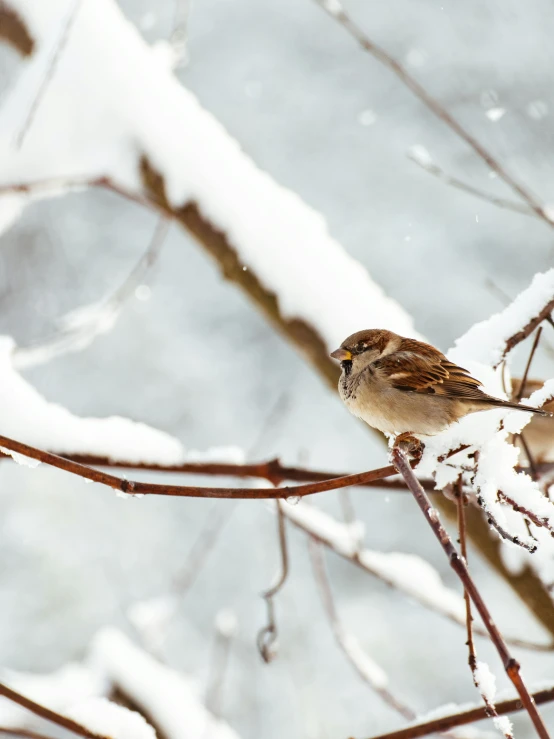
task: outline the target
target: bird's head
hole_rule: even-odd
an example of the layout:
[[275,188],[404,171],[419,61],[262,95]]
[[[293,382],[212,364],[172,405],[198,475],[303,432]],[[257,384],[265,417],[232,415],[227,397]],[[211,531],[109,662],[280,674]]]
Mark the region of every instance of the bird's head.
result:
[[348,375],[352,370],[356,373],[383,356],[395,351],[402,338],[388,330],[374,329],[356,332],[344,340],[339,348],[331,353],[331,357],[339,361],[344,372]]

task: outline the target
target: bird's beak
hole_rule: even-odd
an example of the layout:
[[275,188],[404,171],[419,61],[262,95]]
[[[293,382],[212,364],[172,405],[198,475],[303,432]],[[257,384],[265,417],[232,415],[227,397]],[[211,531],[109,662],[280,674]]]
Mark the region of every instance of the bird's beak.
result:
[[330,356],[335,359],[339,361],[350,361],[352,358],[352,354],[348,349],[339,348],[331,353]]

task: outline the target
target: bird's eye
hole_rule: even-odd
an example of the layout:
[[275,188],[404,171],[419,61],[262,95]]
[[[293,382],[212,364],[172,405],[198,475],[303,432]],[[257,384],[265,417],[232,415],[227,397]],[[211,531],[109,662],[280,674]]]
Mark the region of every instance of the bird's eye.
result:
[[362,341],[360,341],[356,346],[356,350],[359,352],[363,352],[367,347],[366,343]]

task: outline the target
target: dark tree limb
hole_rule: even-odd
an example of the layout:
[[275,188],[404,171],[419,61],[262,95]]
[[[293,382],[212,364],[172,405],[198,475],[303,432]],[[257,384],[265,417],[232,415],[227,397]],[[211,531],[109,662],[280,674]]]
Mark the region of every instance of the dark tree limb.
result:
[[29,56],[34,52],[35,46],[35,42],[25,24],[17,13],[4,1],[0,0],[0,40],[4,41],[8,43],[23,56]]

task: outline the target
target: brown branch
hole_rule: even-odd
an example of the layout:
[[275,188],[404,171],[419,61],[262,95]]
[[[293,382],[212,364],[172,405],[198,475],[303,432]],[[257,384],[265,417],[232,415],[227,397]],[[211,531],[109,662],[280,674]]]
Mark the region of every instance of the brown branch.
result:
[[55,739],[52,737],[46,736],[46,735],[25,729],[5,727],[0,727],[0,735],[7,735],[11,737],[20,737],[23,739]]
[[337,644],[363,681],[390,707],[406,719],[413,720],[416,716],[415,711],[393,695],[388,688],[375,682],[361,663],[359,658],[350,646],[347,635],[340,621],[325,566],[321,543],[313,537],[309,537],[309,548],[312,564],[312,568],[316,582],[325,611]]
[[278,534],[280,556],[281,560],[280,565],[280,571],[278,575],[276,583],[261,595],[266,600],[267,612],[267,625],[261,629],[257,637],[257,643],[260,654],[265,662],[268,663],[275,657],[275,646],[277,642],[278,634],[277,624],[275,616],[275,609],[274,598],[285,584],[289,571],[289,562],[288,549],[286,535],[286,523],[285,516],[279,501],[276,502],[277,510]]
[[[467,545],[466,530],[465,511],[466,501],[462,489],[461,476],[458,481],[457,488],[458,524],[459,538],[461,555],[467,565]],[[466,625],[467,633],[468,661],[473,677],[475,684],[475,671],[477,666],[476,651],[473,636],[472,623],[473,619],[471,611],[471,601],[467,589],[464,588],[464,598],[466,609]]]
[[29,56],[33,53],[35,46],[35,42],[21,18],[6,2],[0,0],[0,39],[12,45],[12,47],[24,56]]
[[545,527],[550,533],[554,535],[554,529],[546,518],[542,518],[535,513],[530,509],[518,503],[513,499],[502,491],[498,491],[498,495],[499,499],[503,500],[510,505],[515,512],[520,513],[527,518],[538,527]]
[[[418,739],[439,732],[447,731],[453,728],[489,718],[485,707],[480,706],[418,723],[392,732],[371,737],[371,739]],[[496,707],[498,715],[504,715],[523,710],[523,706],[519,697],[497,702]],[[537,706],[554,701],[554,687],[533,692],[532,697]]]
[[[478,667],[476,650],[473,638],[471,600],[467,589],[464,586],[464,598],[466,609],[466,620],[468,655],[468,662],[471,672],[474,684],[479,691],[483,700],[488,715],[492,717],[498,717],[499,715],[493,702],[491,702],[485,690],[483,690],[478,677]],[[457,482],[457,489],[456,494],[458,510],[458,525],[460,549],[460,554],[467,567],[468,563],[465,512],[467,501],[462,490],[462,479],[460,475]],[[512,731],[502,730],[506,739],[513,739]]]
[[520,386],[516,395],[516,402],[519,402],[521,400],[527,381],[531,365],[539,343],[541,336],[543,328],[542,326],[539,326],[535,335],[531,350],[528,357],[523,376],[521,380]]
[[243,499],[278,499],[292,497],[300,497],[368,482],[397,474],[396,470],[392,465],[364,472],[302,485],[264,488],[236,488],[170,485],[132,481],[75,462],[6,437],[0,435],[0,447],[39,461],[130,495],[156,495],[186,497]]
[[[242,464],[221,462],[189,462],[173,465],[164,465],[146,462],[132,462],[93,455],[64,453],[62,459],[89,467],[94,466],[119,469],[127,469],[173,473],[183,473],[202,476],[217,476],[264,479],[275,485],[287,480],[298,482],[320,482],[345,477],[349,473],[323,471],[284,465],[276,458],[263,462]],[[377,488],[389,491],[408,491],[404,481],[395,474],[396,480],[383,479],[359,483],[359,487]],[[434,492],[434,481],[421,478],[421,483],[428,492]],[[0,451],[0,460],[12,460],[11,456]]]
[[92,732],[77,722],[31,700],[5,685],[0,682],[0,695],[14,702],[44,719],[78,735],[87,739],[109,739],[109,737]]
[[[459,123],[443,106],[440,102],[430,95],[424,87],[396,60],[384,49],[371,40],[368,36],[350,17],[340,5],[335,11],[334,4],[332,9],[328,14],[336,21],[357,41],[359,45],[393,73],[433,114],[441,120],[460,138],[515,192],[524,200],[535,214],[551,227],[554,225],[545,212],[541,204],[529,190],[518,182],[482,144]],[[317,4],[327,10],[325,3],[321,0],[316,0]]]
[[497,368],[509,352],[534,332],[544,320],[548,320],[554,310],[554,297],[551,298],[537,315],[530,319],[528,323],[521,329],[507,339],[501,358],[494,366],[495,370]]
[[455,177],[448,174],[440,167],[433,162],[427,162],[408,152],[408,158],[424,170],[446,184],[471,195],[479,199],[492,204],[500,208],[528,216],[537,217],[537,213],[527,205],[514,201],[499,197],[478,188]]
[[497,627],[474,582],[465,563],[456,550],[448,534],[440,522],[437,512],[432,506],[424,490],[419,483],[405,455],[399,448],[395,447],[392,453],[392,459],[395,466],[405,479],[408,486],[449,560],[451,566],[461,580],[482,620],[498,653],[505,670],[517,691],[540,739],[550,739],[549,733],[521,676],[519,664],[511,654],[505,641]]

